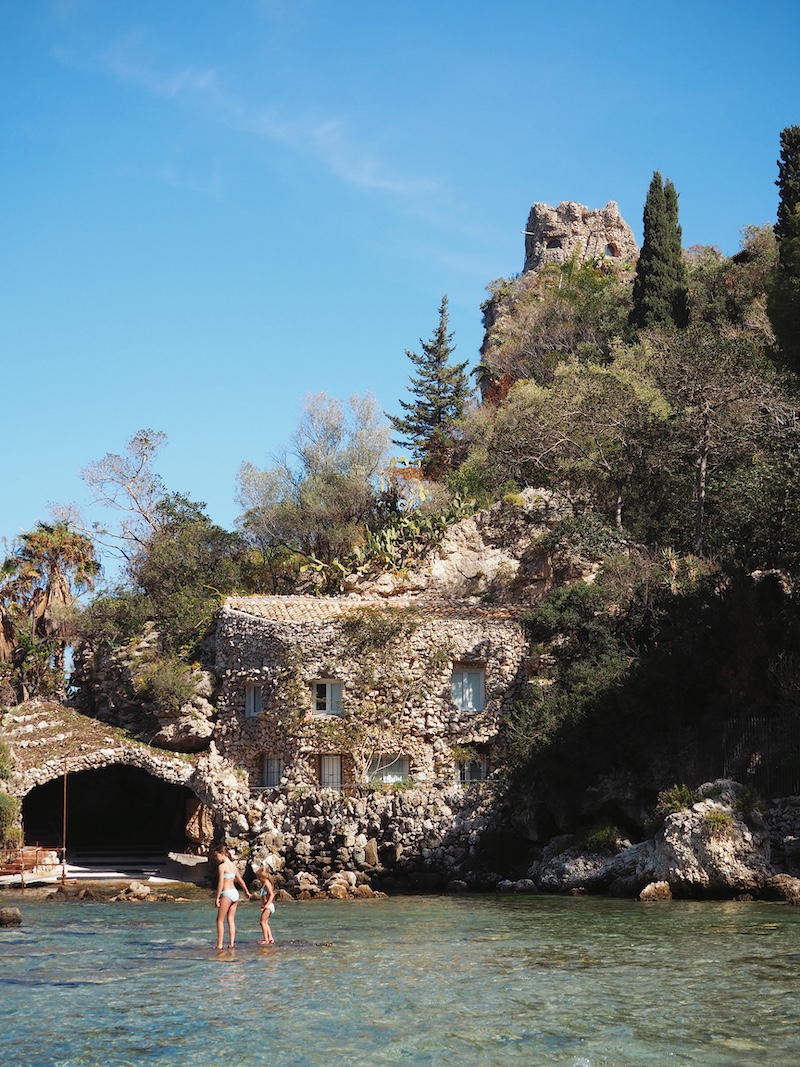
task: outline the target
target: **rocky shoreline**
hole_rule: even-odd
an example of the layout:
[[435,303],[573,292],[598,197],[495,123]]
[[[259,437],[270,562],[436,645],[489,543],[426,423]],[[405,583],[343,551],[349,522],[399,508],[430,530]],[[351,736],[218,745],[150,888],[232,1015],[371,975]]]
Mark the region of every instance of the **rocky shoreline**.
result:
[[[512,824],[500,794],[494,788],[414,790],[349,798],[321,790],[291,797],[283,794],[253,801],[248,816],[250,833],[231,842],[247,874],[266,866],[282,899],[369,897],[377,893],[499,891],[517,893],[593,893],[640,900],[679,898],[720,899],[781,899],[800,904],[800,798],[788,798],[748,809],[746,788],[733,781],[721,780],[700,787],[701,798],[687,809],[668,814],[653,836],[635,843],[619,837],[598,850],[567,835],[555,837],[541,849],[508,828]],[[508,876],[516,865],[520,877]]]

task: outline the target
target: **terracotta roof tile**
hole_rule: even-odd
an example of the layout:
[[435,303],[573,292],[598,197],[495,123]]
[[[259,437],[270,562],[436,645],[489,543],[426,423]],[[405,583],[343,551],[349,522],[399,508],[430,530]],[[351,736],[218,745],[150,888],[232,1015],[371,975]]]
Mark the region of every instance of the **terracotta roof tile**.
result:
[[329,621],[362,610],[417,609],[423,614],[442,618],[502,620],[517,620],[525,609],[521,607],[502,607],[457,600],[438,600],[415,598],[368,599],[345,597],[320,597],[293,595],[282,596],[252,595],[252,596],[227,596],[223,605],[224,609],[275,621],[296,622]]

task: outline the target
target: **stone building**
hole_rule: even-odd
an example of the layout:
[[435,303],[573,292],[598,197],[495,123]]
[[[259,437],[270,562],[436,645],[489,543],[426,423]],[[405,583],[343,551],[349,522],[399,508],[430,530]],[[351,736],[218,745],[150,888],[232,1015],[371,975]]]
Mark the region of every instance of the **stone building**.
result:
[[338,790],[369,783],[392,785],[408,780],[425,787],[444,781],[468,783],[485,779],[497,756],[495,744],[501,718],[526,683],[527,645],[516,609],[455,600],[334,598],[299,596],[227,597],[218,618],[216,674],[220,682],[216,743],[224,759],[246,771],[251,789],[317,785]]
[[603,209],[593,210],[575,202],[563,202],[555,208],[543,203],[535,203],[531,208],[525,231],[525,272],[536,270],[548,263],[564,263],[576,255],[579,263],[603,257],[622,263],[633,263],[638,256],[638,247],[631,229],[622,217],[615,201],[610,201]]

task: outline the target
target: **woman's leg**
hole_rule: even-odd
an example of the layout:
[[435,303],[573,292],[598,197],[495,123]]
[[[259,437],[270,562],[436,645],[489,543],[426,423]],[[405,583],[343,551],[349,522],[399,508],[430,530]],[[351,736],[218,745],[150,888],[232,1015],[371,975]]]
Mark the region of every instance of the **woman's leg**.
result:
[[219,949],[223,948],[224,934],[224,927],[225,917],[231,902],[229,898],[221,897],[219,906],[217,910],[217,918],[216,922],[217,934],[217,943],[216,947]]
[[234,947],[236,930],[235,921],[235,917],[237,902],[234,901],[230,903],[227,916],[229,931],[229,939],[230,947]]

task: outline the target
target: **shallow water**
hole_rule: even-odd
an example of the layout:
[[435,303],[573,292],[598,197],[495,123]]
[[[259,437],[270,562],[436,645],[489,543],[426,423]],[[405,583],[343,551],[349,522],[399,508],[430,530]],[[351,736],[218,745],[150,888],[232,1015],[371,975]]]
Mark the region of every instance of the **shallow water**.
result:
[[324,1064],[433,1065],[568,1065],[572,1067],[663,1067],[667,1064],[738,1067],[752,1061],[768,1067],[793,1067],[800,1062],[800,909],[778,904],[676,902],[648,905],[594,898],[510,897],[402,898],[364,902],[299,902],[280,905],[272,924],[277,945],[258,948],[258,907],[240,905],[238,948],[217,953],[213,948],[214,907],[210,902],[124,904],[78,901],[53,902],[3,894],[0,904],[20,906],[24,926],[0,930],[0,1035],[18,1067],[125,1067],[133,1065],[316,1067]]

